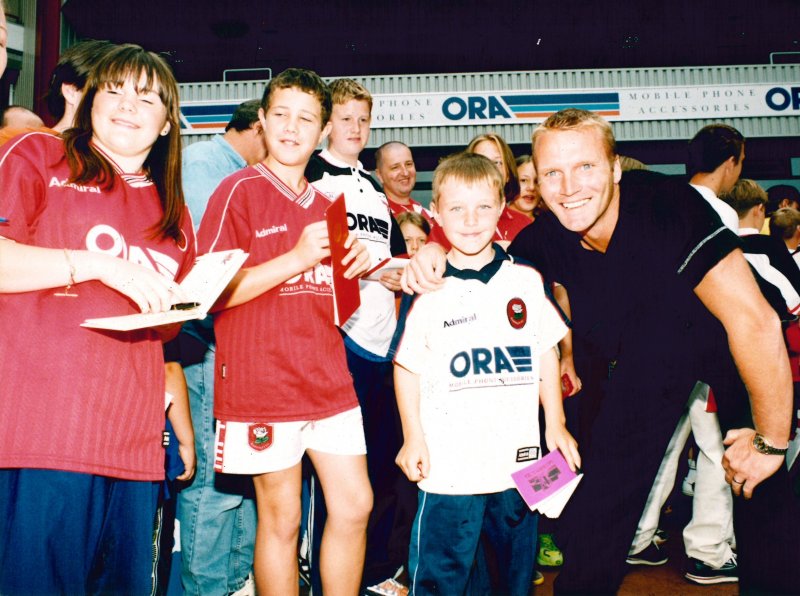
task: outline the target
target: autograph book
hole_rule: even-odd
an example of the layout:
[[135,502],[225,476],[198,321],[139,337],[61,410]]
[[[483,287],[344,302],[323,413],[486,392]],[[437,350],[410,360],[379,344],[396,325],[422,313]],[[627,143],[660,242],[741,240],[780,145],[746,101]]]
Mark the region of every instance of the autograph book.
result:
[[88,319],[80,325],[85,327],[118,331],[128,331],[204,318],[217,299],[247,259],[248,254],[240,249],[208,253],[197,258],[193,267],[181,283],[180,286],[192,302],[188,304],[176,305],[172,310],[154,313],[140,313],[127,315]]
[[572,495],[584,475],[572,471],[560,451],[555,450],[536,462],[512,474],[517,489],[532,511],[537,511],[551,518],[557,518]]
[[349,233],[346,208],[344,194],[340,194],[331,204],[326,211],[326,219],[329,237],[331,255],[332,277],[332,285],[334,300],[334,323],[341,328],[360,306],[360,300],[359,279],[345,279],[344,274],[348,266],[342,266],[341,261],[350,252],[344,245]]

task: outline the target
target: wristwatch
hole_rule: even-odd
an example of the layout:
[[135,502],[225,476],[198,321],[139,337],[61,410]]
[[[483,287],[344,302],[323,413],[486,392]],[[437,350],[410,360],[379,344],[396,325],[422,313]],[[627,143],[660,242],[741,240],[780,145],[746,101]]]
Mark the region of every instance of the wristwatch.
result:
[[759,433],[755,433],[752,442],[754,448],[760,453],[770,455],[783,455],[787,454],[788,448],[777,448],[773,446]]

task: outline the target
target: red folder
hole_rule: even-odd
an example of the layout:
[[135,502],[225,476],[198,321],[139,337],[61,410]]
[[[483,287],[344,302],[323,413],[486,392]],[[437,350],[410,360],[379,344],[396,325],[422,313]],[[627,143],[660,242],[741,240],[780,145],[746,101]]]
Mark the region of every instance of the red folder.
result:
[[340,263],[350,250],[343,246],[349,234],[344,194],[340,194],[327,209],[326,216],[330,245],[332,268],[332,284],[334,300],[334,323],[341,328],[360,305],[359,279],[345,279],[344,273],[349,265],[344,266]]

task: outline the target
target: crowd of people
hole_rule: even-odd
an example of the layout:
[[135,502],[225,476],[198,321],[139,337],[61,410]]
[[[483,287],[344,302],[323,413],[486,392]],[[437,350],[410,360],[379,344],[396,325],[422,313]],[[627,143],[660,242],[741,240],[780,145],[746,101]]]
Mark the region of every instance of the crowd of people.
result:
[[[222,135],[181,148],[177,82],[164,59],[133,44],[84,41],[62,53],[46,99],[52,128],[20,105],[5,108],[0,138],[0,323],[19,330],[0,343],[5,398],[0,404],[0,594],[167,593],[173,521],[178,522],[182,589],[189,594],[293,594],[305,582],[314,594],[529,594],[542,579],[536,565],[560,565],[554,588],[562,594],[615,593],[629,566],[665,564],[659,521],[690,433],[695,443],[692,520],[683,532],[688,580],[700,584],[739,582],[742,593],[800,593],[800,481],[794,463],[800,381],[800,198],[792,185],[765,189],[741,178],[746,139],[723,123],[703,127],[688,144],[689,180],[622,165],[610,123],[592,112],[566,108],[534,128],[530,154],[515,156],[503,137],[489,130],[437,165],[429,206],[412,199],[417,174],[411,148],[398,139],[376,149],[374,176],[359,160],[369,141],[373,96],[355,79],[324,81],[314,72],[291,67],[268,81],[262,97],[239,105]],[[90,317],[166,311],[189,300],[179,284],[201,254],[241,248],[249,257],[203,321],[120,332],[81,326]],[[583,479],[558,520],[539,519],[518,494],[511,475],[556,449]],[[360,306],[339,328],[333,323],[333,265],[359,288]],[[343,193],[349,227],[342,263],[333,263],[325,211]],[[408,264],[367,279],[371,267],[395,256]]]

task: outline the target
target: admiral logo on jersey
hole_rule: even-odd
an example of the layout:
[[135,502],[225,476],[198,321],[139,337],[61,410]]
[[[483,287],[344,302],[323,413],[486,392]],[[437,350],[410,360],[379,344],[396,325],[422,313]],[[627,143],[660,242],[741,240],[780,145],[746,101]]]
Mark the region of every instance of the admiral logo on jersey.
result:
[[446,328],[454,326],[477,321],[477,313],[473,313],[473,314],[465,316],[443,321],[443,327]]
[[49,187],[70,188],[79,192],[101,193],[102,192],[99,186],[93,185],[92,186],[86,185],[79,185],[68,181],[67,179],[61,180],[54,176],[49,183]]
[[274,234],[286,232],[289,230],[287,224],[282,224],[268,228],[264,228],[260,230],[255,230],[255,238],[263,238]]
[[[362,214],[355,214],[347,212],[348,228],[352,231],[357,230],[361,232],[366,232],[370,234],[378,234],[385,239],[389,239],[389,224],[388,220],[384,220]],[[363,237],[363,234],[358,236]]]
[[536,383],[537,379],[533,372],[533,364],[531,346],[496,346],[492,348],[475,347],[468,351],[461,351],[454,355],[450,362],[450,372],[452,376],[449,386],[451,391],[477,387],[529,384]]

